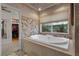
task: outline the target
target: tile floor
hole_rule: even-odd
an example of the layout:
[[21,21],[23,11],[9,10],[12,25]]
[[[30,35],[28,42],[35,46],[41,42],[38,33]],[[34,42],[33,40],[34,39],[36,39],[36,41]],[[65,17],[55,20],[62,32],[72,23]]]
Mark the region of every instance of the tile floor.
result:
[[16,50],[18,51],[13,52],[9,55],[7,56],[27,56],[27,52],[26,54],[25,52],[21,50]]

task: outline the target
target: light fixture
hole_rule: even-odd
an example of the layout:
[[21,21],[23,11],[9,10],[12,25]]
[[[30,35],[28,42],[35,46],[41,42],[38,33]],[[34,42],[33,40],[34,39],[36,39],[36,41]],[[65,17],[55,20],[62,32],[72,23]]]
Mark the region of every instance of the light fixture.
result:
[[41,11],[43,9],[39,8],[38,7],[38,11]]

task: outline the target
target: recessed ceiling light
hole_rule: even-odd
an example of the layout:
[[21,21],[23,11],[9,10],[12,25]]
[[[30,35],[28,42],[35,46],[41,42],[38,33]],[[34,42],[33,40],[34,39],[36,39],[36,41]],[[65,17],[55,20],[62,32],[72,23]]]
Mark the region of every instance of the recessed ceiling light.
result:
[[38,11],[41,11],[43,9],[39,8],[38,7]]

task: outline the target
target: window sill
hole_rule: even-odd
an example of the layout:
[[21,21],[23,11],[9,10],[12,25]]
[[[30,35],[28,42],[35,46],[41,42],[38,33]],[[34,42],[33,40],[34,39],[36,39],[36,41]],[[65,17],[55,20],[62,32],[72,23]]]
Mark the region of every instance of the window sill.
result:
[[64,34],[68,35],[70,33],[66,33],[56,32],[39,32],[42,34]]

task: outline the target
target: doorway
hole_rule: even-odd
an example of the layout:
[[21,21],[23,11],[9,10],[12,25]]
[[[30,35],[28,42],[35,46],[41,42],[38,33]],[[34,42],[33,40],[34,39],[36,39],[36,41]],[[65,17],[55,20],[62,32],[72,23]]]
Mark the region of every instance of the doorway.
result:
[[17,43],[19,40],[19,28],[18,24],[12,24],[12,41],[13,43]]

